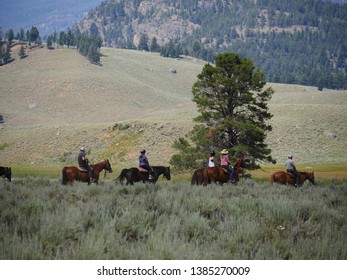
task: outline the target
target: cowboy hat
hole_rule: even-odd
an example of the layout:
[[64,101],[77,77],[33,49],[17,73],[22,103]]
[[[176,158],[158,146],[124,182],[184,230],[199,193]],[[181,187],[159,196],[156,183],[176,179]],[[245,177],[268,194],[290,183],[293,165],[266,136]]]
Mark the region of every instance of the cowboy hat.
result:
[[221,154],[228,154],[228,151],[225,149],[224,148],[221,152]]

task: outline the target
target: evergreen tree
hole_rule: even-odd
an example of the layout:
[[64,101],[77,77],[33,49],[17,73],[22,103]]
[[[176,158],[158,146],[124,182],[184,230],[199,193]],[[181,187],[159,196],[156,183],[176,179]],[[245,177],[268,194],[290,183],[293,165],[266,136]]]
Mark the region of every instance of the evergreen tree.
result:
[[138,46],[138,50],[150,51],[149,50],[148,42],[148,38],[147,34],[142,34],[140,38],[139,44]]
[[158,52],[160,51],[160,47],[158,43],[157,42],[157,38],[155,37],[153,37],[151,41],[150,47],[150,51],[153,52]]
[[65,32],[61,31],[59,35],[59,45],[64,46],[65,44],[65,39],[66,35]]
[[19,50],[19,53],[18,54],[21,59],[25,58],[26,56],[25,50],[23,45],[22,44]]
[[37,28],[33,26],[32,27],[29,33],[30,38],[30,42],[36,42],[39,38],[39,32]]
[[54,36],[50,35],[47,37],[46,44],[48,49],[52,49],[53,41],[53,37]]
[[208,152],[212,149],[219,150],[226,149],[232,154],[245,153],[251,161],[249,168],[255,168],[259,166],[255,161],[275,162],[270,155],[271,151],[265,143],[266,133],[273,128],[266,122],[273,116],[268,112],[267,102],[271,99],[273,92],[272,88],[263,89],[266,83],[264,80],[264,74],[254,67],[252,60],[245,58],[241,58],[238,54],[232,53],[225,53],[216,56],[216,65],[206,64],[192,88],[193,100],[197,105],[200,115],[194,119],[200,125],[195,125],[190,134],[190,140],[195,144],[194,148],[190,146],[188,142],[181,139],[175,142],[174,147],[180,148],[181,154],[177,155],[171,159],[170,163],[176,165],[180,163],[180,158],[195,155],[195,161],[198,162],[207,158]]
[[7,33],[7,39],[9,44],[12,45],[12,41],[14,40],[14,34],[13,29],[9,29]]
[[65,43],[68,47],[69,49],[69,47],[74,45],[74,36],[71,30],[72,29],[68,29],[68,32],[65,37]]
[[9,44],[7,44],[6,47],[6,49],[2,56],[3,62],[5,64],[10,62],[12,58],[11,57],[11,48]]
[[23,28],[21,28],[19,34],[19,39],[18,37],[19,41],[25,41],[25,33]]

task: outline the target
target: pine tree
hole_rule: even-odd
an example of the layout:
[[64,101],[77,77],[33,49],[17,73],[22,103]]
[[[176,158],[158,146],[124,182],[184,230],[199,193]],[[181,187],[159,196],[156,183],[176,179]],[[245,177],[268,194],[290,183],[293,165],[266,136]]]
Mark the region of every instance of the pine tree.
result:
[[153,37],[151,41],[150,50],[152,52],[159,52],[160,48],[160,47],[157,42],[157,38],[155,37]]
[[[232,53],[224,53],[216,56],[216,65],[206,64],[192,88],[193,100],[197,105],[200,114],[193,120],[201,124],[195,126],[190,133],[190,140],[196,145],[193,149],[189,144],[181,139],[175,142],[174,147],[179,147],[181,152],[181,156],[185,156],[193,151],[196,156],[194,161],[198,162],[204,160],[211,149],[218,151],[223,149],[227,149],[231,155],[241,153],[246,154],[250,160],[249,168],[254,168],[258,167],[258,161],[270,162],[275,163],[271,156],[271,151],[265,142],[266,133],[273,128],[266,122],[273,116],[268,112],[267,102],[271,99],[273,92],[273,88],[262,89],[265,85],[264,74],[254,67],[252,60],[245,58],[241,58],[238,54]],[[172,158],[171,164],[177,165],[180,159],[180,154]]]
[[148,38],[147,34],[142,34],[140,38],[139,44],[138,46],[138,50],[150,51],[149,50],[148,42]]
[[3,57],[2,55],[3,63],[5,64],[10,62],[12,58],[11,57],[11,48],[9,44],[8,45],[7,43],[5,52],[3,52]]
[[22,44],[19,50],[19,53],[18,54],[21,59],[25,58],[26,56],[25,50],[23,45]]

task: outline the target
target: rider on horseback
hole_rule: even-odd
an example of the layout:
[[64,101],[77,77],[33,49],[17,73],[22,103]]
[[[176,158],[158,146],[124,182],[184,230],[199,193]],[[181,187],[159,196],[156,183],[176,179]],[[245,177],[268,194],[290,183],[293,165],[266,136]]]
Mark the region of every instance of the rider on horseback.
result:
[[215,151],[213,149],[210,154],[209,162],[208,163],[208,167],[215,167],[216,165],[215,155]]
[[89,176],[90,182],[94,182],[96,180],[93,177],[92,167],[90,166],[88,158],[85,152],[86,149],[83,147],[81,147],[80,150],[80,152],[78,156],[78,163],[80,168],[87,171]]
[[229,173],[229,180],[234,181],[234,171],[231,165],[230,166],[230,161],[228,157],[228,151],[225,149],[224,148],[221,152],[221,165],[222,167],[227,169]]
[[145,151],[144,149],[140,151],[139,162],[139,166],[147,170],[149,174],[149,175],[148,179],[151,180],[153,179],[153,171],[149,164],[148,157],[147,159],[146,153],[146,149]]
[[286,171],[287,172],[293,175],[295,179],[295,185],[297,188],[300,184],[300,176],[296,169],[296,168],[295,164],[293,160],[293,156],[292,155],[288,155],[288,158],[286,162],[285,161]]

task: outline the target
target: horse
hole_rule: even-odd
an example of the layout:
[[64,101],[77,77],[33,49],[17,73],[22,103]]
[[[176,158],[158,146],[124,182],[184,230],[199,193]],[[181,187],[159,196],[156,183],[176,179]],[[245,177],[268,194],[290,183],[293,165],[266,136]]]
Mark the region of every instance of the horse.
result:
[[[62,171],[62,184],[65,185],[69,184],[72,185],[74,180],[80,181],[83,182],[88,182],[88,186],[90,183],[90,179],[87,171],[85,170],[81,170],[74,166],[68,166],[70,167],[65,166]],[[92,166],[93,178],[95,179],[95,183],[98,184],[99,177],[99,173],[103,170],[105,170],[105,175],[106,177],[106,172],[108,172],[112,173],[113,171],[110,163],[108,159],[101,162],[100,162],[90,166]]]
[[147,181],[154,184],[156,183],[160,175],[162,175],[168,180],[172,179],[171,178],[170,167],[160,166],[151,166],[151,167],[153,171],[153,178],[149,180],[149,173],[146,169],[146,172],[142,171],[137,167],[133,167],[128,169],[123,169],[118,177],[115,181],[119,181],[121,184],[126,179],[127,182],[126,185],[132,185],[135,183],[133,182],[138,182],[142,181],[144,183]]
[[195,170],[193,173],[191,181],[191,185],[204,185],[205,182],[204,177],[204,170],[207,168],[202,168]]
[[11,167],[4,167],[0,166],[0,177],[2,177],[6,180],[10,182],[11,182],[11,175],[12,177]]
[[[295,185],[295,179],[294,175],[284,171],[278,171],[270,175],[269,181],[271,185],[274,183],[282,184],[286,184]],[[298,172],[300,176],[300,186],[307,180],[308,180],[314,185],[315,183],[314,172]]]
[[[191,184],[194,185],[205,185],[213,183],[219,182],[220,184],[227,183],[229,179],[229,172],[223,168],[221,167],[206,167],[208,168],[203,168],[195,170],[192,177]],[[235,183],[239,181],[239,169],[244,166],[244,158],[238,158],[237,162],[235,163],[233,167],[234,171],[234,175],[233,179]]]

